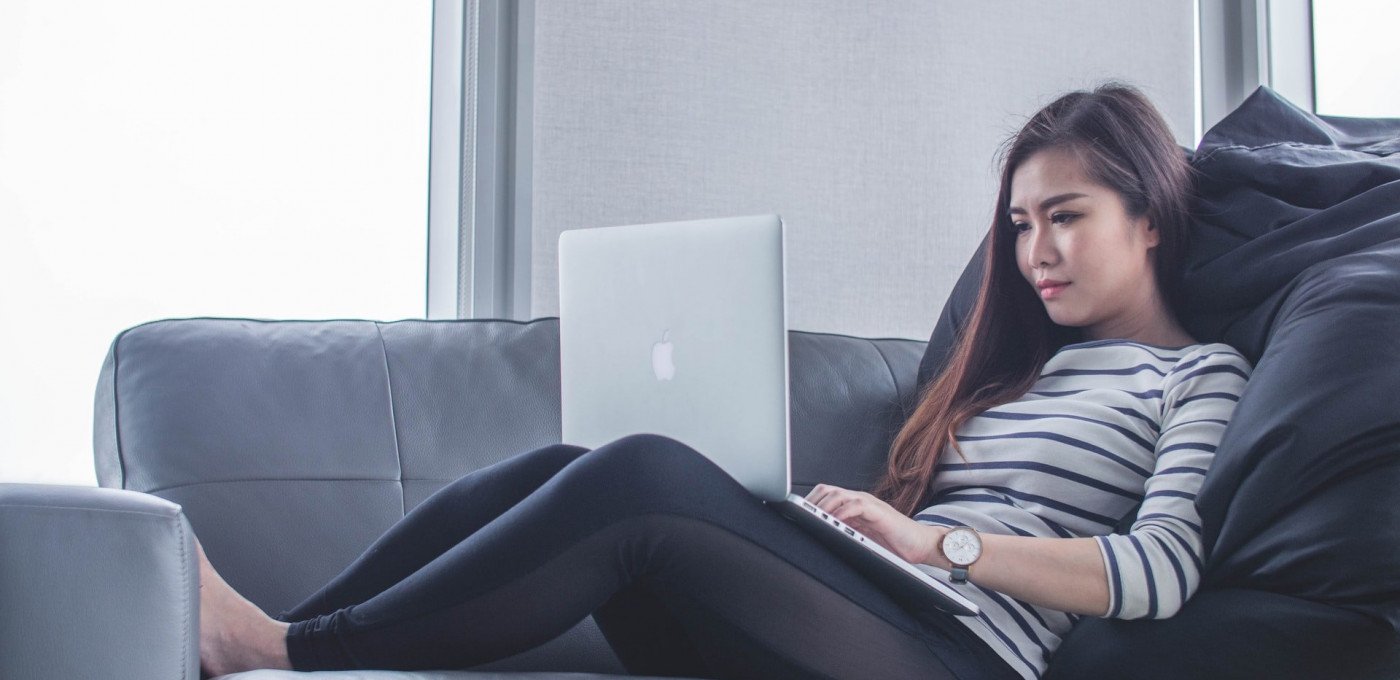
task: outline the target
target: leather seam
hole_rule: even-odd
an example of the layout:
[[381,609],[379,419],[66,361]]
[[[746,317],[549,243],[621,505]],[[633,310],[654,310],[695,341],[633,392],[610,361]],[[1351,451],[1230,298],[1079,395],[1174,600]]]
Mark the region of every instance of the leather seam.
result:
[[259,478],[215,480],[182,483],[141,491],[141,493],[156,494],[172,490],[204,485],[217,484],[252,483],[263,482],[394,482],[402,484],[402,480],[395,478],[331,478],[311,477],[299,478]]
[[894,374],[888,357],[876,342],[872,340],[869,343],[879,355],[887,368],[887,372],[891,380],[894,395],[893,402],[895,406],[899,408],[904,419],[907,420],[910,414],[904,412],[902,400],[900,397],[899,384]]
[[1237,144],[1229,144],[1214,148],[1199,156],[1193,158],[1191,164],[1201,163],[1210,160],[1220,152],[1235,151],[1253,152],[1281,147],[1300,147],[1335,151],[1359,153],[1382,158],[1385,158],[1395,154],[1365,149],[1339,147],[1293,140],[1282,140],[1259,145]]
[[169,514],[138,510],[64,505],[21,503],[0,503],[0,508],[12,509],[75,511],[89,512],[105,514],[123,514],[164,519],[170,518]]
[[181,585],[181,602],[182,622],[181,631],[182,635],[180,676],[184,677],[188,667],[188,652],[190,644],[189,631],[189,590],[186,586],[189,578],[187,554],[184,541],[185,537],[184,524],[176,515],[175,522],[178,536],[180,559]]
[[114,437],[118,467],[118,488],[127,489],[127,478],[121,436],[119,392],[119,369],[120,361],[119,354],[120,342],[131,329],[127,329],[119,333],[112,346],[113,362],[112,388]]
[[132,330],[146,326],[185,321],[211,321],[220,322],[231,321],[250,322],[264,325],[283,324],[318,324],[332,322],[347,322],[399,324],[407,322],[412,324],[425,323],[433,324],[450,323],[472,324],[484,322],[493,322],[510,323],[523,326],[549,320],[558,320],[559,317],[542,317],[526,320],[521,320],[502,318],[469,318],[435,319],[413,318],[390,321],[382,321],[357,317],[312,318],[306,319],[271,319],[259,317],[221,316],[185,316],[183,317],[168,317],[146,321],[125,330]]
[[391,428],[393,436],[398,474],[396,481],[400,492],[401,510],[401,516],[406,515],[406,494],[403,483],[403,468],[393,395],[391,373],[387,357],[387,348],[379,322],[375,322],[374,326],[379,337],[384,365],[388,395]]

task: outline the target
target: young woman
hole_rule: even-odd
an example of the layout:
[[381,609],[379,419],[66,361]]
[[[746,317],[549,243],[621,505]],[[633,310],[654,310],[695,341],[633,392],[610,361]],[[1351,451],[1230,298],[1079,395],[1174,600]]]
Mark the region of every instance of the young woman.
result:
[[[293,609],[271,618],[226,586],[201,550],[201,660],[215,675],[247,669],[461,669],[515,654],[555,638],[591,613],[629,673],[699,677],[1034,678],[1042,675],[1062,637],[1080,617],[1169,617],[1192,595],[1200,580],[1202,544],[1194,497],[1252,367],[1233,347],[1194,340],[1177,321],[1177,278],[1188,232],[1189,166],[1158,111],[1133,87],[1113,83],[1057,98],[1008,141],[979,296],[942,372],[921,391],[917,408],[894,440],[884,477],[871,493],[818,484],[806,498],[911,562],[939,566],[983,611],[975,618],[905,607],[688,446],[657,434],[632,435],[592,450],[561,444],[526,452],[453,481],[415,508],[331,582]],[[1114,533],[1116,524],[1136,512],[1127,533]]]

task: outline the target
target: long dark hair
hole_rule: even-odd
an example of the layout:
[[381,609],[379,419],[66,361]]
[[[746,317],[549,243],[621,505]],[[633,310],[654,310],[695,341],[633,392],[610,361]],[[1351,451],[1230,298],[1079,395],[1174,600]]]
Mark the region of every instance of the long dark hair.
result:
[[1066,93],[1033,115],[1022,129],[1002,144],[1000,184],[979,293],[969,316],[960,329],[944,369],[922,389],[912,413],[892,442],[886,470],[872,493],[909,516],[924,506],[941,453],[949,444],[963,457],[954,433],[963,422],[989,408],[1018,399],[1035,384],[1046,361],[1064,345],[1082,340],[1081,329],[1055,324],[1015,263],[1015,240],[1009,215],[1011,179],[1018,166],[1033,154],[1046,149],[1062,149],[1076,155],[1090,181],[1116,191],[1131,217],[1146,216],[1150,225],[1160,231],[1159,244],[1153,251],[1155,276],[1164,301],[1173,313],[1182,308],[1180,272],[1187,244],[1192,183],[1191,168],[1162,116],[1138,89],[1114,80],[1092,90]]

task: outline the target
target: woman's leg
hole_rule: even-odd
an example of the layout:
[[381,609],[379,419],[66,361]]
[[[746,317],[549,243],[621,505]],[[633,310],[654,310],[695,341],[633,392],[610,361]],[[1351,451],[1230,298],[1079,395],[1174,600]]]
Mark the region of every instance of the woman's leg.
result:
[[554,444],[525,452],[472,472],[446,485],[419,504],[372,544],[342,572],[300,604],[272,618],[285,622],[306,619],[368,600],[392,585],[403,580],[519,502],[588,449],[568,444]]
[[[989,648],[941,613],[911,614],[814,539],[757,499],[701,454],[674,440],[654,435],[633,435],[581,455],[528,496],[412,574],[364,602],[291,624],[286,635],[287,652],[294,669],[342,668],[461,669],[515,654],[554,638],[591,613],[632,672],[704,674],[725,677],[993,677],[1012,673]],[[659,653],[647,644],[654,639],[668,646]]]
[[679,584],[643,578],[625,592],[632,593],[619,609],[617,595],[593,615],[625,668],[632,674],[718,678],[922,678],[926,680],[1020,677],[951,617],[937,612],[924,621],[906,612],[901,620],[891,621],[880,612],[764,547],[714,524],[672,516],[657,527],[683,537],[689,550],[700,556],[672,575]]

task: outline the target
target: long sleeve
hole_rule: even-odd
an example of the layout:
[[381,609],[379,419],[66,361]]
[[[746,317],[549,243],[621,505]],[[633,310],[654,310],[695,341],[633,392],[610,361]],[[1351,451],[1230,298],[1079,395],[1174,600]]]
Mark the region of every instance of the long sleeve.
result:
[[[983,533],[1069,539],[1095,538],[1107,582],[1111,607],[1098,616],[1128,618],[1174,616],[1201,580],[1202,526],[1193,502],[1252,370],[1245,356],[1226,343],[1202,343],[1173,349],[1112,337],[1065,345],[1046,362],[1036,383],[1016,400],[989,408],[963,423],[955,434],[965,456],[943,454],[931,483],[931,504],[916,514],[915,520],[938,525],[968,525]],[[977,617],[955,617],[1029,680],[1043,674],[1056,647],[1083,616],[1021,601],[971,582],[960,589],[982,609]],[[1135,506],[1139,507],[1129,534],[1107,536]]]
[[1253,368],[1236,352],[1220,350],[1217,344],[1214,351],[1183,359],[1164,377],[1161,426],[1155,449],[1156,459],[1152,475],[1146,480],[1144,499],[1129,533],[1096,536],[1108,575],[1110,603],[1103,618],[1167,618],[1173,616],[1196,590],[1202,573],[1202,523],[1195,506],[1195,497],[1214,458],[1215,451]]

